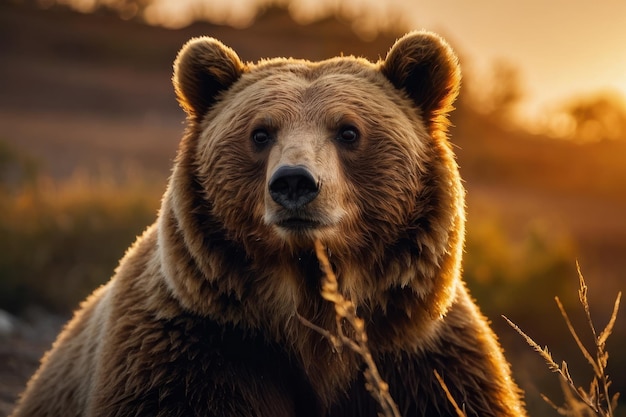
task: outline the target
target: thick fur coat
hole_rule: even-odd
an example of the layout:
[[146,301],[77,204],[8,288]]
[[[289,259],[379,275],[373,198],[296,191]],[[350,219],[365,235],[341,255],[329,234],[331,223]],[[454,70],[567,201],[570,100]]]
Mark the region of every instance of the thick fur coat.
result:
[[456,56],[438,35],[415,31],[398,40],[385,59],[375,63],[350,56],[316,62],[292,59],[269,59],[254,64],[241,62],[236,53],[212,38],[196,38],[185,44],[175,63],[173,82],[180,103],[187,113],[187,126],[157,220],[128,251],[111,281],[94,292],[82,305],[44,358],[17,406],[13,417],[252,416],[377,416],[377,406],[365,389],[360,358],[348,349],[337,352],[326,339],[297,320],[298,314],[325,330],[336,331],[334,307],[320,296],[321,273],[312,245],[317,238],[326,246],[342,294],[354,303],[365,322],[372,354],[403,416],[456,416],[453,407],[433,374],[438,370],[457,403],[471,416],[525,416],[520,396],[495,337],[470,297],[460,275],[464,236],[464,191],[446,133],[447,117],[459,88],[460,72]]

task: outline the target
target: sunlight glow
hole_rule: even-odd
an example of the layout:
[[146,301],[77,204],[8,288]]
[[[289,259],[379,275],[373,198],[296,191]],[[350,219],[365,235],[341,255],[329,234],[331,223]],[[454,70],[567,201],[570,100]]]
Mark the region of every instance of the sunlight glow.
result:
[[98,0],[56,0],[56,3],[63,5],[70,6],[75,9],[83,13],[89,13],[94,12],[98,3]]
[[[399,1],[353,0],[321,0],[317,1],[297,0],[244,0],[236,1],[216,0],[209,2],[201,0],[154,0],[146,9],[144,17],[149,24],[158,25],[173,28],[183,27],[200,18],[216,23],[225,24],[240,28],[248,26],[252,23],[258,12],[264,8],[273,5],[283,5],[287,7],[296,21],[302,24],[306,24],[332,15],[336,15],[352,23],[353,28],[358,35],[365,39],[373,39],[379,31],[401,26],[410,27]],[[96,0],[61,0],[71,2],[76,2],[77,7],[80,2],[92,2]]]

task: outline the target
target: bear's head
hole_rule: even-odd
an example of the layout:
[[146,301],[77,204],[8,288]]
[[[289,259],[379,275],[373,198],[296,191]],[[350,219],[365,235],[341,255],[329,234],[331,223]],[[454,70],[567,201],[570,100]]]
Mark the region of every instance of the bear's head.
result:
[[[319,62],[280,58],[261,61],[255,64],[242,62],[235,52],[213,38],[194,38],[183,47],[176,60],[173,81],[178,99],[187,114],[187,132],[181,144],[174,171],[162,211],[162,246],[169,252],[177,254],[169,275],[177,275],[185,268],[180,255],[189,252],[188,261],[205,279],[201,285],[182,284],[189,293],[210,285],[239,306],[253,291],[264,300],[276,296],[287,305],[298,303],[296,294],[309,273],[296,277],[311,254],[316,238],[326,245],[343,290],[357,305],[376,304],[385,312],[391,300],[406,289],[432,317],[445,313],[457,278],[464,231],[464,195],[455,161],[446,136],[447,117],[459,89],[460,73],[457,59],[445,41],[430,32],[413,32],[398,40],[384,59],[376,63],[353,57],[339,57]],[[284,283],[265,283],[271,274],[290,276]],[[264,290],[249,289],[265,285]]]

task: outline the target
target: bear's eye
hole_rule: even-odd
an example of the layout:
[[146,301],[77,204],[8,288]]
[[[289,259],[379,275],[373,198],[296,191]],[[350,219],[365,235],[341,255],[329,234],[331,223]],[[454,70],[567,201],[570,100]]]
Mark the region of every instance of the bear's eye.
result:
[[342,143],[347,144],[354,144],[359,138],[359,133],[355,126],[344,126],[338,131],[337,140]]
[[270,140],[270,135],[268,131],[264,129],[256,129],[252,134],[252,138],[253,142],[257,145],[263,145],[267,144]]

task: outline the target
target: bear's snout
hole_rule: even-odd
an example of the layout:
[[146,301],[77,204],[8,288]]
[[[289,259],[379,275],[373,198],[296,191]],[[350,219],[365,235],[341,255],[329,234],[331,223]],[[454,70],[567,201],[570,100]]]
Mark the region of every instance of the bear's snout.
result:
[[310,171],[305,167],[301,165],[283,165],[278,168],[271,177],[269,181],[269,194],[276,203],[287,209],[292,210],[299,209],[315,199],[319,193],[319,185]]

